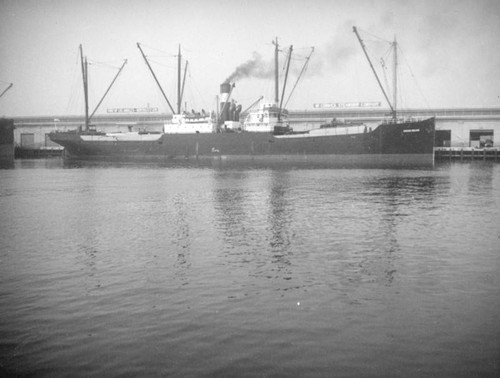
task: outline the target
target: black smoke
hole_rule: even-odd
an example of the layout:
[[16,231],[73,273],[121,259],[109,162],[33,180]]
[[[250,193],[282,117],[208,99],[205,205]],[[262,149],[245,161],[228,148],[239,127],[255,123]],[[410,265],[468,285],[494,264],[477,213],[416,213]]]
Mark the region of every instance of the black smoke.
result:
[[251,77],[264,79],[273,77],[274,72],[274,68],[271,63],[264,60],[261,55],[254,51],[252,58],[238,66],[231,75],[229,75],[225,82],[226,83],[239,79]]

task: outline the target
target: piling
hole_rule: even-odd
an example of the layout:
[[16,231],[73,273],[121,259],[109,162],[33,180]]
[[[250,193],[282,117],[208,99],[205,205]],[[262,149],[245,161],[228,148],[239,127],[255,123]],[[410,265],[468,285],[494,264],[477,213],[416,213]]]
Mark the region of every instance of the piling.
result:
[[471,147],[467,148],[449,147],[439,147],[435,149],[435,160],[446,160],[450,161],[454,160],[458,160],[461,162],[469,160],[470,161],[478,160],[487,161],[491,161],[498,162],[498,148],[475,148]]
[[14,120],[12,119],[0,118],[0,163],[3,165],[7,165],[14,162],[15,149],[14,148]]

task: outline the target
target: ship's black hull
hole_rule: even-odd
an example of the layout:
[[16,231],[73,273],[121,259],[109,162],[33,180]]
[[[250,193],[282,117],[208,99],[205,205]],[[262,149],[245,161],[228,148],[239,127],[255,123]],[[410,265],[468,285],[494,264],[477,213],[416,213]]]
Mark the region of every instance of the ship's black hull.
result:
[[434,162],[434,118],[422,121],[393,124],[389,123],[380,125],[372,131],[367,130],[359,134],[322,135],[306,134],[277,136],[267,133],[242,132],[238,133],[186,134],[163,134],[157,141],[116,141],[92,139],[75,132],[62,132],[50,134],[51,140],[65,147],[65,159],[101,161],[140,162],[216,164],[240,164],[262,165],[291,164],[299,166],[364,167],[419,167],[432,166]]

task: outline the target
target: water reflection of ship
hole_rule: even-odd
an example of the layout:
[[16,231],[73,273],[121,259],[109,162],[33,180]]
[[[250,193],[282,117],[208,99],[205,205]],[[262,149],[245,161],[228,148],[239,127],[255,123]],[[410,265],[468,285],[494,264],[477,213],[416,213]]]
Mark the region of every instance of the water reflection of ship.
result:
[[191,264],[190,259],[191,235],[189,222],[187,219],[187,205],[184,199],[178,196],[174,200],[173,212],[170,214],[173,218],[172,227],[173,227],[172,244],[173,242],[176,257],[174,265],[176,269],[176,274],[179,278],[184,279],[185,271],[190,268]]
[[380,204],[380,219],[379,226],[375,232],[382,237],[371,236],[376,241],[373,245],[376,249],[374,254],[367,254],[373,258],[367,258],[362,264],[366,274],[377,276],[384,280],[386,285],[391,285],[397,273],[395,262],[399,257],[399,254],[402,250],[399,241],[398,233],[403,231],[399,230],[400,225],[403,225],[407,214],[404,209],[408,206],[418,206],[424,208],[433,203],[435,199],[436,178],[432,176],[399,177],[389,176],[384,176],[367,182],[368,190],[374,190],[383,200]]
[[[89,185],[75,192],[75,204],[86,204],[82,209],[68,208],[62,208],[58,215],[61,218],[67,219],[69,228],[80,230],[78,231],[79,240],[73,240],[76,248],[76,258],[78,263],[82,265],[85,276],[83,280],[83,287],[87,295],[92,295],[105,284],[104,278],[97,267],[100,259],[102,259],[103,247],[100,242],[100,233],[101,231],[98,220],[100,213],[93,211],[89,211],[89,209],[95,208],[94,200],[100,196],[97,193],[96,187],[93,183],[94,176],[93,171],[89,170],[84,172],[86,181]],[[79,214],[82,216],[73,217],[69,216],[66,212],[74,214]]]
[[250,210],[245,207],[248,200],[247,184],[249,172],[244,172],[236,171],[232,172],[228,171],[216,171],[213,172],[214,180],[214,187],[213,189],[215,210],[218,217],[216,223],[218,228],[222,232],[224,239],[224,245],[229,247],[228,253],[232,252],[234,247],[239,247],[246,244],[247,238],[252,237],[247,229],[248,226],[251,222],[247,219],[252,214],[247,214]]
[[[291,208],[286,199],[288,184],[288,173],[273,170],[267,175],[254,176],[248,171],[215,171],[214,205],[217,216],[217,224],[223,236],[224,246],[224,261],[240,266],[248,264],[251,269],[250,275],[272,279],[282,278],[288,281],[291,277],[290,264],[291,234]],[[254,195],[254,191],[258,192],[258,196]],[[255,181],[263,178],[265,181]]]
[[272,171],[269,198],[269,209],[268,222],[270,230],[270,245],[277,271],[281,273],[286,280],[291,279],[290,263],[291,243],[291,211],[292,207],[287,198],[287,192],[290,187],[289,182],[289,173],[285,171]]

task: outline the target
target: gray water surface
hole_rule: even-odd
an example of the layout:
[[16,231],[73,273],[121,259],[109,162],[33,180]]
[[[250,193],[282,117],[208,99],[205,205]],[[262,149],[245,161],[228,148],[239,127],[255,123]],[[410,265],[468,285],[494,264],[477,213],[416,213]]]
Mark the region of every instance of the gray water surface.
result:
[[496,376],[500,371],[500,164],[443,164],[432,170],[209,169],[142,166],[95,166],[67,167],[57,160],[16,161],[15,169],[0,171],[0,368],[4,375],[55,377],[118,376],[339,376],[343,377],[434,376]]

